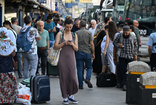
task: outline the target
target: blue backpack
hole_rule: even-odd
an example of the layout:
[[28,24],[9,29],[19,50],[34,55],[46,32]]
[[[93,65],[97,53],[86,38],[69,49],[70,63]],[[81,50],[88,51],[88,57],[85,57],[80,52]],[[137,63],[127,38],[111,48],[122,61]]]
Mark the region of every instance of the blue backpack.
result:
[[31,27],[28,27],[26,31],[24,32],[22,32],[22,28],[19,35],[17,38],[16,44],[17,46],[17,51],[20,52],[28,52],[31,48],[31,42],[28,40],[27,35],[28,32]]

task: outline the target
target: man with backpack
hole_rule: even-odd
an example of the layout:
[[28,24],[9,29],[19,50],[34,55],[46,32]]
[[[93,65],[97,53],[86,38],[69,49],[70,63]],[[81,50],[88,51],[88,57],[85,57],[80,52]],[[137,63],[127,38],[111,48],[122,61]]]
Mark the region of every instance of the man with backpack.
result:
[[[24,69],[24,79],[26,79],[30,77],[30,76],[34,76],[36,73],[38,61],[37,48],[37,41],[39,41],[41,37],[40,36],[37,30],[38,29],[36,29],[32,27],[31,28],[32,18],[30,16],[26,16],[24,19],[24,21],[26,25],[27,26],[24,26],[21,30],[19,35],[17,39],[17,46],[18,52],[23,52]],[[30,68],[30,72],[29,74],[29,70]]]
[[137,60],[137,49],[138,45],[137,43],[136,36],[132,33],[130,33],[130,27],[127,25],[123,27],[123,34],[118,35],[114,41],[115,48],[116,46],[119,49],[121,49],[118,55],[119,57],[120,71],[122,75],[122,80],[123,90],[126,91],[126,84],[127,74],[126,76],[127,68],[127,64],[132,61],[135,60]]
[[90,81],[92,72],[92,59],[96,58],[95,57],[94,45],[93,40],[92,33],[89,31],[85,29],[86,25],[86,21],[82,20],[81,19],[80,25],[81,29],[75,33],[77,34],[79,40],[78,41],[79,50],[76,53],[76,55],[77,69],[79,84],[79,89],[83,89],[83,70],[84,62],[87,69],[86,78],[85,80],[84,78],[85,83],[87,84],[89,88],[92,88],[93,87]]

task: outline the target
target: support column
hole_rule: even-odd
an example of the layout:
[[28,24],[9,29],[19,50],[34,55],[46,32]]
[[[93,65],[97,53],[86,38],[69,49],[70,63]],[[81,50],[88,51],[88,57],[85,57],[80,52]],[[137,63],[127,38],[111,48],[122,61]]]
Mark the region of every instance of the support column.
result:
[[2,4],[0,4],[0,28],[2,25],[2,16],[3,18],[2,13]]

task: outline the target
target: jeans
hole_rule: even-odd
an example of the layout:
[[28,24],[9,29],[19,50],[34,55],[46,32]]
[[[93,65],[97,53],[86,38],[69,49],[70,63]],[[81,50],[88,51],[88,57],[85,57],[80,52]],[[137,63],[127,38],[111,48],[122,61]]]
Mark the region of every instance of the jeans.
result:
[[56,41],[50,41],[49,39],[49,48],[51,48],[55,42]]
[[23,76],[22,70],[23,66],[22,59],[22,53],[17,53],[17,57],[18,67],[18,74],[19,78],[22,78]]
[[151,55],[150,62],[151,67],[151,71],[156,71],[156,53],[152,53]]
[[[42,71],[42,75],[45,75],[46,68],[47,62],[47,49],[38,49],[38,59],[42,58],[41,59],[41,65]],[[38,70],[37,68],[37,72],[38,74]]]
[[[38,62],[38,55],[36,54],[23,53],[24,69],[24,79],[26,79],[32,76],[35,76],[37,68]],[[30,74],[29,71],[29,67],[30,69]]]
[[83,65],[84,67],[84,62],[87,69],[86,78],[86,79],[90,80],[91,79],[92,69],[91,54],[87,54],[79,51],[77,53],[76,51],[76,56],[77,68],[77,72],[78,76],[79,86],[83,86],[83,67],[84,69]]
[[133,59],[131,59],[123,58],[119,57],[120,70],[122,77],[122,85],[126,85],[127,77],[127,73],[126,75],[127,69],[127,67],[128,63],[133,61]]

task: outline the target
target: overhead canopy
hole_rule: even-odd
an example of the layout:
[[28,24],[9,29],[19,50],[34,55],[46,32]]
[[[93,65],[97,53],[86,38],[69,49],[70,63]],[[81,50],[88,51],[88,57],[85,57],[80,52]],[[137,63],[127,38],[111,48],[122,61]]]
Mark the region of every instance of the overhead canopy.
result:
[[25,11],[28,12],[35,11],[50,12],[51,10],[45,6],[34,0],[5,0],[5,13],[10,13],[17,12],[18,5],[19,6],[25,7]]

